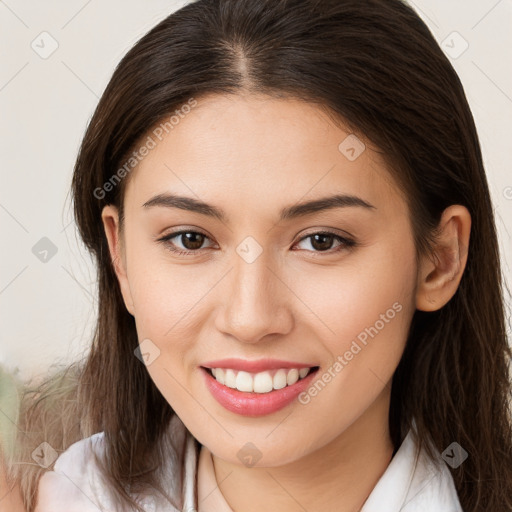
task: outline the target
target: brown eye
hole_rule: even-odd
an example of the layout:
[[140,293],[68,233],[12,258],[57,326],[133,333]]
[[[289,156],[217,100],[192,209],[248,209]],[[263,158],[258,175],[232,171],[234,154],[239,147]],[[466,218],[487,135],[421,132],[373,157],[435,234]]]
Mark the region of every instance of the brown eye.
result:
[[[302,238],[299,243],[309,240],[309,245],[311,249],[306,248],[309,252],[316,253],[328,252],[331,253],[337,252],[344,249],[348,250],[358,244],[353,240],[343,237],[332,232],[316,232]],[[337,242],[337,245],[333,247],[334,242]]]
[[158,241],[162,242],[170,250],[179,254],[192,254],[201,250],[205,240],[209,239],[206,235],[200,232],[183,230],[181,231],[172,233],[161,238]]
[[205,236],[200,233],[194,232],[185,232],[179,235],[181,241],[186,250],[195,250],[200,249],[204,241]]
[[[166,235],[158,240],[163,243],[167,249],[177,254],[184,255],[191,255],[195,253],[199,253],[203,248],[204,241],[210,238],[201,232],[189,230],[183,230]],[[355,241],[327,231],[328,232],[316,232],[302,238],[299,243],[309,239],[311,249],[306,249],[313,254],[318,253],[334,253],[343,250],[347,250],[358,245]],[[337,241],[337,246],[333,247],[334,241]]]
[[319,233],[321,234],[316,234],[311,236],[311,244],[314,249],[321,251],[328,250],[331,248],[334,241],[334,236],[332,235],[325,234]]

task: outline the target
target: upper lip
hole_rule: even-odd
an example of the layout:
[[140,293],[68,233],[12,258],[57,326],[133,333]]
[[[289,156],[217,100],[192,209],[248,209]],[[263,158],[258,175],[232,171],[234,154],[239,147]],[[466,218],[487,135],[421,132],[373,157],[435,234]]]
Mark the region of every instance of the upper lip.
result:
[[228,359],[216,360],[203,363],[202,366],[208,368],[219,368],[239,370],[254,373],[270,370],[284,368],[294,368],[298,369],[305,368],[309,368],[317,366],[313,364],[273,359],[246,360],[237,358],[226,358]]

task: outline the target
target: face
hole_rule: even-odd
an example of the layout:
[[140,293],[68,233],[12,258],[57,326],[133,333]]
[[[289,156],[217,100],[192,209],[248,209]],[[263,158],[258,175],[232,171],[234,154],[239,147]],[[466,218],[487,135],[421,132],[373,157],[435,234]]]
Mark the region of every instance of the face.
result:
[[[405,200],[376,151],[362,138],[357,139],[330,119],[319,107],[296,100],[249,96],[205,96],[165,134],[150,134],[156,143],[129,177],[125,195],[125,223],[121,238],[118,276],[127,308],[135,318],[139,340],[150,377],[194,436],[220,458],[238,463],[251,442],[262,456],[258,465],[275,466],[295,461],[340,438],[365,418],[373,418],[375,429],[383,430],[389,404],[390,380],[402,354],[415,305],[416,267],[412,232]],[[109,205],[102,216],[108,233],[118,230],[116,209]],[[316,209],[315,202],[331,198],[329,202]]]

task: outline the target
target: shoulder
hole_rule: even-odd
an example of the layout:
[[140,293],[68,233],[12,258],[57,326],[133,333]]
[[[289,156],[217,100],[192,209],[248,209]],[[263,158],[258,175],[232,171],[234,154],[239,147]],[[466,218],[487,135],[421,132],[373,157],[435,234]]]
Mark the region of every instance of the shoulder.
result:
[[74,443],[57,458],[52,471],[45,472],[39,482],[37,504],[34,512],[97,512],[104,507],[109,508],[111,503],[108,497],[108,490],[94,456],[102,456],[104,448],[104,433],[100,432]]
[[[119,510],[106,479],[97,463],[96,458],[103,460],[105,449],[105,434],[101,432],[74,443],[57,458],[52,471],[47,471],[39,480],[37,503],[34,512],[98,512]],[[165,464],[160,470],[160,477],[165,491],[172,501],[168,501],[165,497],[151,494],[131,495],[148,512],[159,510],[174,512],[181,510],[192,510],[196,508],[196,480],[198,447],[197,443],[176,414],[170,421],[167,433],[163,438],[161,448],[166,454]]]

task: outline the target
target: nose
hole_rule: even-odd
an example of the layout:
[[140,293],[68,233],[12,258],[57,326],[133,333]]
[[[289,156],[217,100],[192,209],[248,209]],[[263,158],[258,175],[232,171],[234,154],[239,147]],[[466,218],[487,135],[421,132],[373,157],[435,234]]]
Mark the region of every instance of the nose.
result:
[[219,331],[235,338],[240,342],[253,344],[273,336],[288,334],[293,327],[293,317],[291,309],[291,299],[293,295],[282,276],[269,265],[269,261],[263,254],[255,261],[248,263],[236,255],[234,266],[226,277],[224,285],[221,291],[222,305],[218,312],[216,319],[216,326]]

